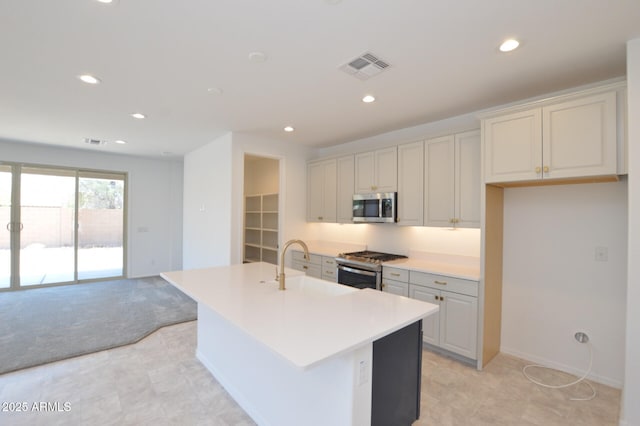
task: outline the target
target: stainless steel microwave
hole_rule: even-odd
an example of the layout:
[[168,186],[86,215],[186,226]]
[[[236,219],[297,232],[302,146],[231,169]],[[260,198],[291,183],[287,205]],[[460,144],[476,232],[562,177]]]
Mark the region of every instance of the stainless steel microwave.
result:
[[397,216],[396,210],[397,200],[397,192],[390,192],[386,193],[353,194],[353,206],[352,220],[356,223],[362,222],[371,223],[396,222]]

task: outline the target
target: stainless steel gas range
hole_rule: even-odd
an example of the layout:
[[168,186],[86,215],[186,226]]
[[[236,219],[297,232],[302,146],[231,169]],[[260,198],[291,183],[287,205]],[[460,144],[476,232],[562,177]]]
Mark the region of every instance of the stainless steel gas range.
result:
[[381,289],[382,271],[382,263],[393,260],[406,258],[408,256],[370,251],[358,251],[360,252],[342,253],[336,259],[338,274],[338,283],[362,289],[366,288]]

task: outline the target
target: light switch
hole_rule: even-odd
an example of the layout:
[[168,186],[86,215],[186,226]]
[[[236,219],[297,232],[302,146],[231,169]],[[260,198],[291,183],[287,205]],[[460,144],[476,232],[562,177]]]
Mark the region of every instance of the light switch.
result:
[[598,261],[603,262],[607,262],[608,260],[608,247],[600,246],[599,246],[595,248],[595,260]]

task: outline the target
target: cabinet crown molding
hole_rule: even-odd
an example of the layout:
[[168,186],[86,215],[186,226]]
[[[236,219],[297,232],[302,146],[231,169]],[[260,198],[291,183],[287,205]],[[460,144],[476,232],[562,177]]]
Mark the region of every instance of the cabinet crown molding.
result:
[[552,104],[571,100],[591,95],[607,92],[626,90],[627,86],[626,80],[590,87],[585,89],[570,91],[557,92],[553,94],[544,95],[540,98],[536,98],[512,103],[505,106],[498,107],[494,109],[481,111],[477,115],[478,119],[482,120],[502,115],[506,113],[512,113],[539,107],[543,107]]

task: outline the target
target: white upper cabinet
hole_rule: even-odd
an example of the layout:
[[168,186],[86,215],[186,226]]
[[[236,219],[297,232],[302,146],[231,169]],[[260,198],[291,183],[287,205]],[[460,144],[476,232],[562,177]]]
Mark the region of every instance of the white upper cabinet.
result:
[[537,170],[541,167],[542,159],[542,133],[541,108],[504,115],[486,120],[482,123],[485,141],[485,182],[504,182],[522,180],[533,180],[539,177]]
[[[616,142],[616,92],[610,92],[581,99],[544,107],[542,111],[543,125],[543,177],[560,178],[579,176],[610,175],[616,174],[617,159]],[[544,171],[548,166],[548,172]]]
[[481,194],[481,139],[480,130],[455,134],[455,189],[454,193],[455,197],[455,211],[454,218],[456,227],[461,227],[480,228]]
[[398,146],[398,213],[397,221],[398,225],[413,226],[419,226],[423,224],[423,215],[424,181],[423,175],[424,167],[424,143],[422,141],[414,143],[408,144]]
[[352,223],[353,208],[354,180],[354,157],[353,155],[337,158],[337,223]]
[[455,139],[453,135],[426,140],[425,145],[425,176],[424,223],[428,226],[452,226],[455,215],[454,196],[455,186],[454,182],[455,174]]
[[526,181],[612,175],[617,173],[617,142],[616,92],[612,91],[549,104],[527,110],[498,115],[483,120],[485,182],[490,183]]
[[425,173],[424,225],[429,226],[474,227],[480,227],[480,193],[481,189],[480,170],[480,133],[478,130],[430,139],[425,142]]
[[355,192],[360,193],[383,192],[397,192],[397,147],[393,147],[355,155]]
[[312,222],[336,222],[337,216],[337,163],[335,159],[330,159],[307,164],[307,221]]

